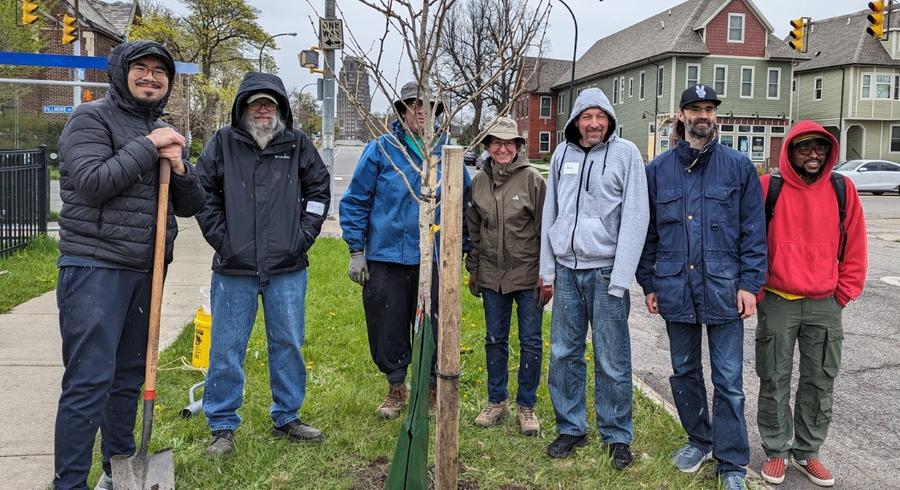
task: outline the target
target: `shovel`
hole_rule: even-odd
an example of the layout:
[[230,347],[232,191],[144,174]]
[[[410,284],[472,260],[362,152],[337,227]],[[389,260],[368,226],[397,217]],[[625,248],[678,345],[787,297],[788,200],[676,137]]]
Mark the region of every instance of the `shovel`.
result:
[[173,453],[169,448],[155,454],[148,454],[148,447],[151,436],[156,392],[156,381],[158,358],[160,318],[163,289],[165,246],[169,188],[171,165],[167,159],[159,159],[159,187],[152,280],[151,300],[145,373],[142,435],[139,450],[132,456],[113,456],[111,460],[113,485],[118,490],[171,490],[175,488]]

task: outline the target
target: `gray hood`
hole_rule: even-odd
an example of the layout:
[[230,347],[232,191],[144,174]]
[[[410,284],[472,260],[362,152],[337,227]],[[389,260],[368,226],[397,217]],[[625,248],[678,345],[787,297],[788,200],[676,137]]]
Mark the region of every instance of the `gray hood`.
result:
[[608,98],[603,91],[597,88],[590,88],[582,91],[575,100],[572,112],[569,119],[566,124],[564,134],[566,141],[577,145],[581,138],[580,132],[574,123],[581,113],[590,108],[600,108],[607,114],[610,120],[610,125],[607,131],[606,140],[609,140],[610,136],[615,134],[615,130],[618,125],[614,110]]

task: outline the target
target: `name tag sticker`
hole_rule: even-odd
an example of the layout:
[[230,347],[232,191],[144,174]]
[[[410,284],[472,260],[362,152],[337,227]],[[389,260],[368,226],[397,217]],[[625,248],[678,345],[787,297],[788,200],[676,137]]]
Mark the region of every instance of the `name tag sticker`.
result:
[[325,207],[324,203],[319,202],[309,201],[306,207],[306,211],[311,214],[322,216],[325,211]]
[[579,169],[579,162],[565,162],[564,164],[562,174],[577,174]]

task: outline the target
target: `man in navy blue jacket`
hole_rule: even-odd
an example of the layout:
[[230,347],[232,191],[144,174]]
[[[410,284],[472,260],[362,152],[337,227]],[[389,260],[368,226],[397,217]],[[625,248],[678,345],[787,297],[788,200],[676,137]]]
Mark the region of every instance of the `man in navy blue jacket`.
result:
[[[761,189],[754,165],[746,155],[717,142],[716,127],[716,108],[721,103],[712,87],[696,84],[682,93],[678,118],[685,126],[685,140],[678,141],[677,146],[655,159],[647,168],[651,223],[636,277],[646,296],[645,301],[649,312],[663,315],[669,336],[673,371],[670,382],[681,422],[689,436],[689,444],[676,453],[673,464],[681,471],[693,472],[713,456],[717,462],[717,472],[727,490],[742,488],[749,456],[742,381],[743,339],[743,320],[756,312],[756,296],[764,282],[766,267],[765,222]],[[702,368],[702,325],[706,325],[714,389],[713,416],[710,420]]]

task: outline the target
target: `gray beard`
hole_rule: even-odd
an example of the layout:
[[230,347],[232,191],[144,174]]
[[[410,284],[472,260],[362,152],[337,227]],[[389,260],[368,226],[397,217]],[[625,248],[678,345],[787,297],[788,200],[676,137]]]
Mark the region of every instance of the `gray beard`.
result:
[[284,122],[281,120],[280,116],[276,116],[273,120],[274,121],[264,125],[258,124],[250,115],[248,111],[244,116],[244,125],[247,130],[258,146],[262,149],[266,148],[269,142],[285,128]]

